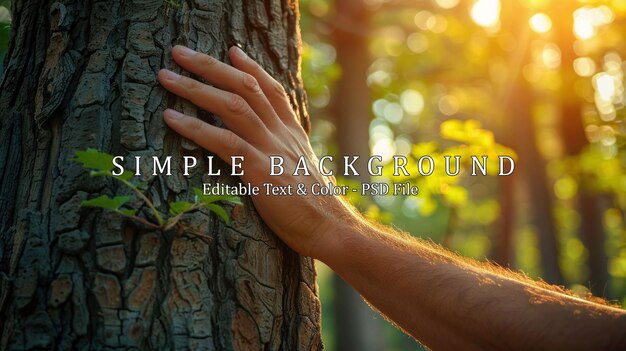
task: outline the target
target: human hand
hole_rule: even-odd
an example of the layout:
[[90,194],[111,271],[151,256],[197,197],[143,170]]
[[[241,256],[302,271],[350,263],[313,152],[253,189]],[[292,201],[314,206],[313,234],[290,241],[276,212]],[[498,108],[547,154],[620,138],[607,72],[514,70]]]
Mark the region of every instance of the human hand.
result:
[[[311,147],[307,134],[299,123],[282,86],[241,50],[232,46],[228,53],[233,66],[229,66],[210,56],[199,53],[183,46],[175,46],[172,51],[173,58],[182,68],[202,78],[213,86],[188,78],[162,68],[158,75],[158,80],[165,89],[220,117],[228,129],[220,128],[170,109],[164,112],[164,120],[175,131],[230,163],[232,156],[244,156],[242,182],[261,187],[261,194],[252,197],[255,207],[268,226],[289,246],[301,254],[317,258],[327,251],[325,247],[332,247],[335,238],[332,233],[337,217],[352,212],[343,200],[335,196],[296,195],[278,196],[265,195],[263,183],[272,183],[278,187],[304,183],[308,189],[315,183],[327,184],[330,180],[319,172],[317,159]],[[283,156],[285,173],[281,176],[270,176],[270,156]],[[292,175],[300,156],[304,156],[311,176],[296,176]]]

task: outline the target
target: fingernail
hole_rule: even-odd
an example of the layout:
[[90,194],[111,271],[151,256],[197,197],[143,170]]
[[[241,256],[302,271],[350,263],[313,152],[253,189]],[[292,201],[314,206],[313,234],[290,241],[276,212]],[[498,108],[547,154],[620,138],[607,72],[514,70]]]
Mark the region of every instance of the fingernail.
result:
[[181,113],[175,110],[171,109],[167,109],[166,112],[166,116],[167,114],[168,118],[176,120],[182,119],[183,116],[185,116]]
[[177,80],[181,78],[181,75],[166,69],[163,69],[162,72],[164,73],[162,73],[165,79],[170,80]]
[[176,49],[180,55],[185,56],[192,56],[196,54],[196,51],[193,50],[185,46],[179,45],[175,47],[177,48]]
[[247,58],[247,54],[240,48],[236,46],[235,47],[235,53],[239,58],[243,59]]

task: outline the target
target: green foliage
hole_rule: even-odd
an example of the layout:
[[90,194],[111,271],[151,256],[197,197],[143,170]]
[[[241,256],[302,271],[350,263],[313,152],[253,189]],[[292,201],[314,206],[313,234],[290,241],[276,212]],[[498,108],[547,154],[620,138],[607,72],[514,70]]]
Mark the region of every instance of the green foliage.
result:
[[480,121],[472,120],[462,121],[453,119],[445,121],[441,124],[440,129],[441,137],[445,139],[462,143],[469,145],[474,145],[488,148],[495,145],[493,133],[489,131],[482,129]]
[[[419,158],[426,155],[431,156],[437,165],[432,174],[426,177],[420,176],[417,172],[413,172],[407,177],[403,175],[393,176],[393,164],[386,165],[383,174],[392,182],[403,182],[408,181],[412,184],[418,186],[420,190],[418,197],[420,216],[430,216],[436,211],[441,199],[447,207],[458,209],[467,206],[471,200],[467,188],[462,184],[464,172],[470,165],[472,155],[484,155],[488,157],[487,166],[487,173],[492,175],[497,173],[499,165],[497,156],[506,155],[516,159],[516,152],[500,144],[496,143],[493,134],[489,131],[482,129],[480,122],[473,120],[462,121],[458,120],[449,120],[442,123],[440,127],[440,137],[445,141],[451,141],[446,148],[434,141],[427,141],[412,145],[412,151],[408,158],[408,169],[416,170]],[[442,165],[445,155],[461,155],[460,166],[462,171],[459,176],[449,176]],[[450,161],[452,174],[456,171],[454,159]],[[484,214],[485,218],[495,219],[494,213]],[[494,211],[498,210],[496,205]]]
[[230,219],[228,214],[224,209],[224,208],[215,204],[205,204],[205,207],[210,210],[217,214],[224,222],[229,223]]
[[196,196],[196,201],[204,205],[208,209],[212,211],[218,215],[224,222],[229,223],[230,219],[226,211],[220,206],[214,203],[221,201],[229,202],[238,205],[243,204],[238,196],[226,195],[205,195],[199,188],[194,188],[194,192]]
[[233,203],[233,204],[242,205],[241,199],[237,196],[229,195],[205,195],[199,188],[194,188],[194,192],[196,196],[196,201],[197,201],[206,205],[221,201],[225,201]]
[[185,201],[176,201],[178,202],[173,202],[169,204],[169,213],[173,215],[178,215],[188,211],[192,208],[193,204],[189,202]]
[[[97,151],[97,149],[89,148],[83,151],[75,151],[75,157],[70,160],[80,163],[85,168],[90,170],[90,176],[104,176],[111,175],[114,168],[113,161],[113,156],[109,154]],[[120,175],[114,177],[128,181],[133,177],[132,172],[125,171]]]
[[81,206],[88,207],[97,207],[117,211],[126,203],[130,200],[131,196],[118,196],[111,198],[106,195],[102,195],[98,197],[88,200],[81,202]]
[[203,207],[217,215],[228,224],[230,220],[229,215],[221,205],[215,203],[220,202],[228,202],[241,205],[240,197],[227,195],[222,196],[204,195],[200,189],[194,187],[195,202],[177,201],[169,204],[169,213],[171,217],[163,217],[156,208],[153,203],[141,190],[147,186],[147,182],[132,181],[132,172],[125,171],[119,176],[113,175],[113,156],[95,149],[91,148],[82,151],[75,151],[75,157],[70,160],[81,164],[85,169],[90,170],[90,176],[105,176],[120,182],[135,193],[151,210],[157,223],[150,221],[137,215],[138,209],[122,207],[131,201],[131,196],[116,196],[112,198],[106,195],[102,195],[82,202],[80,206],[102,208],[116,212],[152,228],[168,230],[175,226],[183,215]]
[[[341,76],[341,69],[334,61],[334,48],[330,45],[319,42],[312,42],[304,45],[302,52],[303,67],[302,68],[303,79],[307,93],[312,98],[314,103],[318,101],[327,101],[322,97],[328,93],[329,86]],[[324,103],[318,105],[324,106]]]
[[84,167],[92,170],[105,171],[112,171],[114,168],[113,161],[114,157],[110,154],[104,153],[92,148],[89,148],[83,151],[75,151],[75,157],[70,160],[80,163]]

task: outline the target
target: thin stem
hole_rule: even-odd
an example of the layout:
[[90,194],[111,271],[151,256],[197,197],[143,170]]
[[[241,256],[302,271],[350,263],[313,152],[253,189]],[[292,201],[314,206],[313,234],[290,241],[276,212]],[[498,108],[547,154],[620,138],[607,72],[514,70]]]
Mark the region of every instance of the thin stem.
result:
[[211,242],[214,238],[204,234],[194,231],[190,231],[192,230],[186,232],[189,233],[190,233],[199,237],[206,238],[204,239],[211,240]]
[[163,226],[164,222],[162,218],[153,204],[142,192],[129,182],[121,178],[114,176],[112,177],[116,179],[131,188],[146,204],[152,211],[157,219],[159,226]]
[[167,220],[167,222],[162,226],[164,230],[168,230],[172,228],[180,219],[183,214],[188,213],[201,207],[203,205],[199,203],[194,203],[188,210],[184,211],[173,217]]
[[156,229],[160,229],[161,227],[151,222],[150,222],[143,218],[133,215],[129,215],[122,213],[124,212],[118,211],[116,210],[115,212],[119,213],[124,216],[128,218],[132,219],[141,223],[149,227]]

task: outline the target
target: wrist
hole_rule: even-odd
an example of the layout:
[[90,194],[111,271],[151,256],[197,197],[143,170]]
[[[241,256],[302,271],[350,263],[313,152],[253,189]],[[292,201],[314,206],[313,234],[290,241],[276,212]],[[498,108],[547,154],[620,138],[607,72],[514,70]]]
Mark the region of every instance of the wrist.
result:
[[330,267],[337,267],[343,265],[342,262],[351,260],[350,255],[354,248],[358,246],[364,234],[359,231],[365,222],[357,210],[346,204],[340,209],[332,211],[332,217],[321,225],[321,229],[320,234],[316,236],[317,239],[311,247],[312,257],[321,261]]
[[337,256],[342,254],[343,250],[343,236],[347,231],[345,226],[336,221],[335,223],[331,222],[321,226],[319,233],[314,237],[314,241],[310,247],[310,256],[315,259],[319,260],[330,266],[330,262]]

